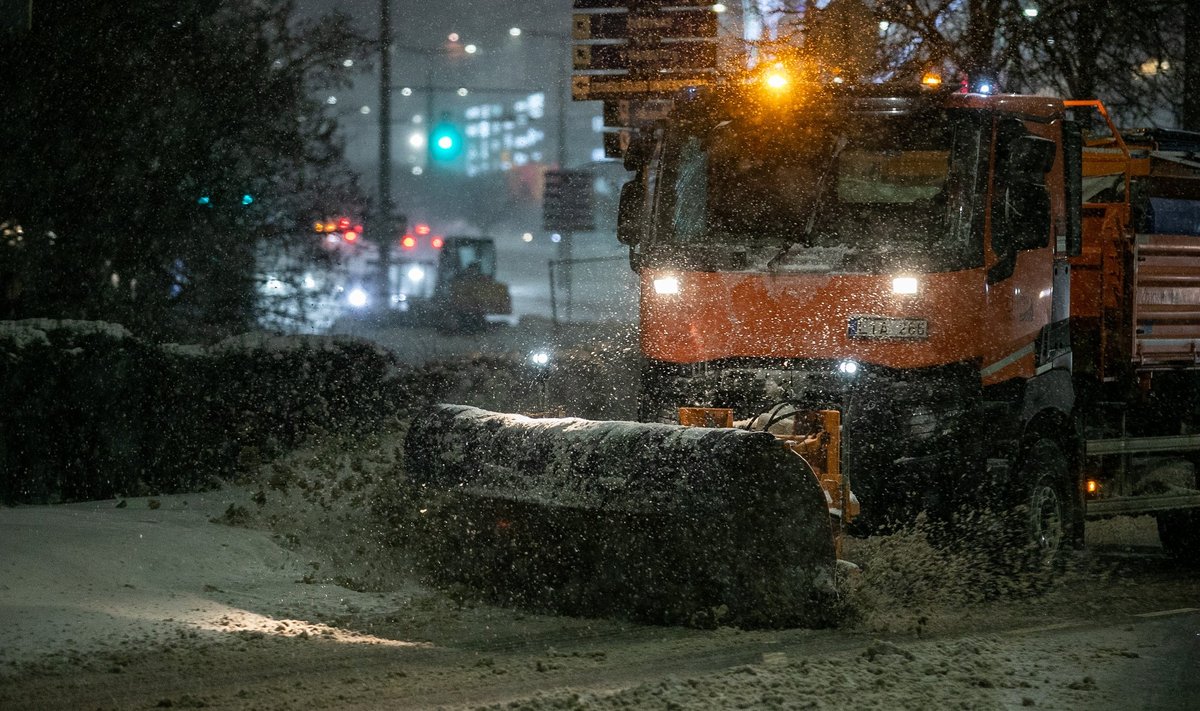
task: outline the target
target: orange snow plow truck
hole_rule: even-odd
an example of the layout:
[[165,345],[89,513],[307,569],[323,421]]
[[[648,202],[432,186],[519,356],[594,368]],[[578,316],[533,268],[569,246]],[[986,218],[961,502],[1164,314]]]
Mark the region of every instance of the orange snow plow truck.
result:
[[580,614],[615,614],[659,622],[772,626],[821,623],[830,606],[830,582],[843,533],[891,531],[923,515],[946,521],[988,510],[1002,521],[993,541],[1027,564],[1048,568],[1061,553],[1082,543],[1086,520],[1117,515],[1154,515],[1166,550],[1194,561],[1200,556],[1200,489],[1191,460],[1200,442],[1200,135],[1154,130],[1120,135],[1099,102],[967,92],[929,79],[905,84],[799,81],[777,64],[746,80],[685,89],[673,97],[669,114],[639,129],[623,153],[633,177],[622,189],[617,230],[640,277],[640,338],[644,361],[640,423],[542,420],[442,405],[414,424],[407,446],[408,468],[444,548],[431,557],[441,575],[517,605]]

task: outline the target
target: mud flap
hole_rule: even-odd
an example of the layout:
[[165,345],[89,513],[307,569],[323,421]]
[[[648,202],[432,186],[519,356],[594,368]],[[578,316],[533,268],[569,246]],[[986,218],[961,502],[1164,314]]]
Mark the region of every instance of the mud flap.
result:
[[535,419],[452,405],[437,405],[414,420],[406,441],[406,468],[423,524],[414,552],[429,574],[443,585],[463,585],[491,601],[539,611],[586,616],[613,616],[654,623],[756,627],[816,626],[827,623],[835,560],[832,533],[824,496],[808,466],[767,433],[628,422],[601,422],[576,419]]

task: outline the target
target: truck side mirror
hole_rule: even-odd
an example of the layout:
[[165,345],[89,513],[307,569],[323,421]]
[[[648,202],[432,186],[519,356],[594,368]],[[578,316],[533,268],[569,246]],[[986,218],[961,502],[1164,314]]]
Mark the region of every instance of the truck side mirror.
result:
[[654,135],[634,130],[623,156],[623,165],[626,170],[633,171],[639,171],[650,163],[656,145]]
[[1082,208],[1083,202],[1082,179],[1082,160],[1083,138],[1080,125],[1074,122],[1067,121],[1063,123],[1064,176],[1066,207],[1066,219],[1065,251],[1070,256],[1079,256],[1082,252],[1083,243],[1082,228]]
[[640,174],[625,183],[622,187],[619,198],[617,218],[617,238],[620,243],[631,246],[638,242],[642,234],[646,194],[645,185]]
[[1050,231],[1051,213],[1051,200],[1044,176],[1053,165],[1057,149],[1055,142],[1037,136],[1023,134],[1011,136],[1004,142],[997,173],[993,208],[993,250],[1003,258],[1007,253],[1047,246]]

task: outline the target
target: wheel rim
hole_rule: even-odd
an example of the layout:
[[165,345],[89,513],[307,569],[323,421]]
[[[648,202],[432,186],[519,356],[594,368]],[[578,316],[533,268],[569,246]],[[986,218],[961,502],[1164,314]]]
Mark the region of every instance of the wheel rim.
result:
[[1032,492],[1030,518],[1030,542],[1044,560],[1052,559],[1058,552],[1062,544],[1063,537],[1062,504],[1057,491],[1049,484],[1038,484]]

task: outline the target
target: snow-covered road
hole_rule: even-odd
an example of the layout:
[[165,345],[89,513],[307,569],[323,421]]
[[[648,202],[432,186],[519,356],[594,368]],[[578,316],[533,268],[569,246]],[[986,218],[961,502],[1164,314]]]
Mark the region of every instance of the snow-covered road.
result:
[[[379,535],[354,483],[393,468],[390,443],[370,451],[330,456],[305,453],[269,470],[274,485],[257,492],[254,484],[207,494],[44,507],[0,508],[0,626],[0,708],[410,708],[504,704],[514,708],[982,708],[1191,709],[1200,698],[1200,574],[1175,568],[1157,553],[1146,521],[1120,520],[1092,537],[1104,555],[1091,555],[1059,585],[1042,595],[968,602],[928,592],[890,598],[880,590],[860,621],[838,630],[739,631],[647,627],[614,621],[543,616],[480,605],[425,587],[397,561],[396,549],[373,546]],[[908,580],[929,574],[928,565],[911,563],[927,553],[894,538],[860,548],[883,566],[899,566]],[[1126,543],[1143,544],[1131,552],[1120,551]]]

